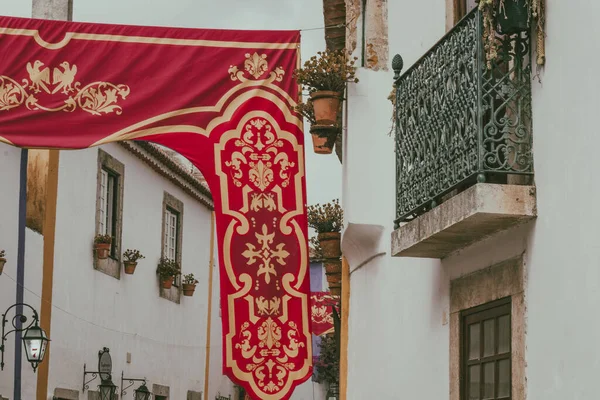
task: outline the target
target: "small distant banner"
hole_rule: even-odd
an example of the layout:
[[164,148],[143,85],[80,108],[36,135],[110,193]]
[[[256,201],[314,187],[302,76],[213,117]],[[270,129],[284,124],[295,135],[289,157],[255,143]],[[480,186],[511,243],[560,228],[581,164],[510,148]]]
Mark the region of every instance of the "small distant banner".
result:
[[335,332],[334,331],[333,308],[339,311],[339,296],[332,295],[328,292],[311,292],[311,318],[313,334],[319,336]]

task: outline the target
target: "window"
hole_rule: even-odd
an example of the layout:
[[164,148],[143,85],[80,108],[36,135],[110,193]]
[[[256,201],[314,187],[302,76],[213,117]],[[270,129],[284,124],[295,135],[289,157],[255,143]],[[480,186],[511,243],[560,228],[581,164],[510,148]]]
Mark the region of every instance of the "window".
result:
[[462,400],[511,400],[511,299],[510,297],[467,310],[462,312],[462,369]]
[[[163,244],[163,256],[172,260],[181,260],[178,256],[179,228],[179,213],[168,207],[164,211],[164,225],[163,229],[164,233]],[[179,286],[181,278],[179,275],[174,282],[174,286]]]
[[[99,214],[98,229],[97,233],[103,235],[110,235],[114,239],[117,235],[117,228],[118,204],[117,200],[118,196],[118,187],[119,176],[115,173],[104,168],[101,168],[100,186],[98,204],[99,208],[98,212]],[[115,258],[115,250],[117,246],[112,246],[111,251],[111,257]]]
[[96,211],[95,234],[108,235],[112,236],[112,242],[111,251],[107,259],[101,260],[94,257],[94,268],[117,279],[120,279],[121,264],[122,217],[123,201],[123,193],[125,170],[124,165],[102,149],[98,149],[98,156]]
[[[183,229],[184,207],[183,202],[166,192],[164,192],[162,214],[162,234],[161,241],[162,245],[161,252],[162,257],[174,260],[182,267],[182,239]],[[180,297],[181,277],[179,274],[174,281],[172,289],[160,289],[160,296],[177,303],[180,303]]]

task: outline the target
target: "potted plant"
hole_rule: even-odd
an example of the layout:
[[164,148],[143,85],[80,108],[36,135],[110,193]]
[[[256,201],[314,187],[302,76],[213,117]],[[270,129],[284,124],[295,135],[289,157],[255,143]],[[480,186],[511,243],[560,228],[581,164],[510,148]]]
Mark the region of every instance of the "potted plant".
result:
[[172,286],[175,275],[176,277],[180,272],[180,268],[178,263],[174,260],[169,259],[161,256],[157,269],[157,273],[159,277],[161,284],[162,289],[170,289]]
[[345,86],[347,82],[359,82],[355,76],[356,68],[354,65],[357,58],[350,60],[347,58],[345,50],[328,50],[323,52],[319,52],[304,63],[303,67],[295,70],[294,75],[298,83],[304,86],[305,90],[308,90],[313,104],[315,120],[318,125],[334,125],[337,121],[337,115],[340,108],[340,104]]
[[0,250],[0,275],[2,274],[4,266],[6,262],[5,254],[5,250]]
[[125,259],[123,262],[125,274],[134,274],[137,265],[137,261],[145,258],[139,251],[135,249],[134,250],[128,249],[122,254]]
[[537,55],[537,64],[542,66],[545,62],[544,28],[545,20],[545,0],[479,0],[479,7],[483,16],[483,41],[487,64],[488,69],[491,69],[493,61],[497,59],[498,38],[496,33],[511,35],[529,30],[534,24],[537,28],[537,41],[536,45]]
[[198,280],[196,280],[193,274],[194,273],[192,273],[184,275],[183,280],[182,287],[184,296],[193,296],[197,283],[198,285]]
[[320,353],[314,364],[314,380],[318,383],[328,383],[331,390],[337,388],[339,381],[339,357],[336,340],[333,335],[325,335],[321,337],[321,341],[319,345],[320,349]]
[[111,249],[112,240],[112,236],[108,235],[103,235],[97,234],[94,239],[94,248],[97,259],[107,259]]
[[313,102],[310,98],[306,103],[300,103],[295,107],[295,111],[302,115],[311,125],[310,129],[313,146],[313,151],[317,154],[332,154],[334,144],[340,128],[336,125],[317,125],[315,119],[313,106]]
[[311,236],[309,240],[309,246],[311,249],[311,258],[315,260],[321,260],[324,258],[323,255],[319,240],[316,236]]
[[341,236],[340,232],[343,224],[343,211],[337,199],[324,205],[318,204],[308,207],[307,213],[309,226],[318,232],[318,238],[324,259],[338,259],[341,255],[340,242]]

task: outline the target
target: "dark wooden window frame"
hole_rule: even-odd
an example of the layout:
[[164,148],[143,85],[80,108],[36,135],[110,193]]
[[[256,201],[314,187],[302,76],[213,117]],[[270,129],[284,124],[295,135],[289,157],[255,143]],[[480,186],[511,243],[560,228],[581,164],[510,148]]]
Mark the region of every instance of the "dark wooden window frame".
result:
[[[494,372],[494,399],[513,400],[512,393],[512,304],[511,297],[506,297],[501,299],[468,309],[461,312],[460,335],[460,353],[461,357],[460,368],[460,400],[469,400],[467,396],[467,373],[469,366],[476,365],[480,365],[480,398],[483,399],[484,379],[483,381],[484,368],[481,367],[486,363],[494,361],[509,360],[509,397],[498,398],[499,368],[495,367]],[[468,326],[474,323],[479,322],[493,318],[498,318],[505,315],[509,315],[509,349],[507,353],[500,354],[496,354],[498,350],[498,324],[494,324],[494,355],[483,357],[484,338],[483,340],[484,328],[480,329],[480,353],[482,357],[476,360],[469,361],[468,353],[469,349]]]
[[113,210],[114,214],[112,232],[113,239],[110,257],[101,261],[94,256],[94,268],[99,271],[120,280],[122,244],[123,214],[125,174],[125,165],[103,150],[98,148],[97,173],[96,207],[95,226],[95,233],[99,233],[100,218],[99,203],[98,205],[101,183],[102,170],[106,172],[115,178],[115,187],[113,188]]
[[[161,257],[165,257],[164,249],[165,231],[166,224],[165,215],[165,211],[169,210],[171,212],[177,214],[177,223],[176,246],[175,255],[176,253],[176,260],[182,269],[183,226],[184,212],[184,203],[169,193],[165,191],[163,196],[162,217],[161,240]],[[181,275],[174,283],[173,287],[170,289],[160,289],[160,297],[164,298],[179,304],[181,296]]]

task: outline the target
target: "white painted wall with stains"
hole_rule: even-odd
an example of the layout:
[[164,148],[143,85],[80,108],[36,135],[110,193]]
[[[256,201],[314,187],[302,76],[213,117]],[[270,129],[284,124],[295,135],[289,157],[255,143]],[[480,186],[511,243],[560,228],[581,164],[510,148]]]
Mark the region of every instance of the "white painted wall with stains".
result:
[[[449,399],[449,288],[451,280],[523,253],[526,270],[526,391],[528,399],[590,399],[596,396],[595,378],[600,370],[600,350],[594,345],[600,333],[600,324],[595,316],[600,305],[600,281],[598,231],[600,212],[595,204],[600,195],[595,172],[600,166],[597,150],[600,140],[596,129],[600,78],[595,67],[598,56],[592,38],[598,36],[596,18],[600,13],[600,5],[590,2],[570,2],[547,0],[546,46],[547,64],[532,81],[533,97],[533,135],[538,214],[536,221],[496,235],[443,260],[390,258],[390,241],[395,209],[395,170],[394,139],[388,136],[392,107],[387,98],[392,88],[393,71],[359,69],[360,83],[350,86],[344,156],[343,201],[347,225],[343,246],[345,254],[355,260],[352,270],[371,255],[386,252],[351,274],[348,399]],[[397,53],[403,55],[405,70],[445,34],[445,2],[430,0],[388,0],[388,7],[389,61]],[[361,21],[358,17],[356,56],[360,57]],[[380,225],[381,234],[376,236],[368,225]]]

